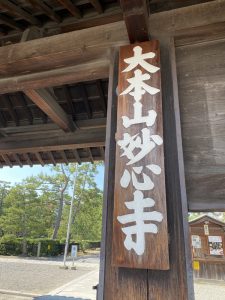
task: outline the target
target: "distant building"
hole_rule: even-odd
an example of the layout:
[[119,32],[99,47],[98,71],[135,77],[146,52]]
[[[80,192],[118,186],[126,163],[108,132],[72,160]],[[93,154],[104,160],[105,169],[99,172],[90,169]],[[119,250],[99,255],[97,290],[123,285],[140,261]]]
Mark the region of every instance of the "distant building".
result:
[[225,223],[208,216],[204,215],[189,222],[190,228],[191,242],[193,262],[194,274],[196,278],[203,278],[210,279],[225,280]]

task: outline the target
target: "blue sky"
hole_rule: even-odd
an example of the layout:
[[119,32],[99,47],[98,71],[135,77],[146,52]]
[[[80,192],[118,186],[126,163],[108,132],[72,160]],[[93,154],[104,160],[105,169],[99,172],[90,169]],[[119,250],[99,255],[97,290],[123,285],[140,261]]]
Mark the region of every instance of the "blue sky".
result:
[[[0,170],[0,181],[7,181],[12,183],[16,183],[20,182],[25,178],[34,175],[34,176],[42,172],[50,174],[51,173],[50,168],[49,166],[41,167],[43,166],[37,166],[29,167],[31,166],[26,166],[22,168],[18,167],[9,168],[11,167],[5,167],[1,169]],[[102,167],[99,167],[99,172],[97,176],[96,177],[96,182],[99,188],[103,190],[104,172],[104,167],[100,166]]]

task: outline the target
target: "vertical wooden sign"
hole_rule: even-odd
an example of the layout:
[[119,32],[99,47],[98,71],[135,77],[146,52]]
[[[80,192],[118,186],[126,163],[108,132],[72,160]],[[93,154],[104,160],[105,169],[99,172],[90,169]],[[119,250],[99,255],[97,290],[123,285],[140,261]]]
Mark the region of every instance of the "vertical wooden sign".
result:
[[165,270],[169,269],[168,241],[164,164],[163,132],[160,60],[159,44],[156,40],[137,44],[120,47],[119,72],[119,83],[118,90],[119,94],[117,116],[115,188],[114,197],[113,247],[113,265],[122,267],[152,269]]

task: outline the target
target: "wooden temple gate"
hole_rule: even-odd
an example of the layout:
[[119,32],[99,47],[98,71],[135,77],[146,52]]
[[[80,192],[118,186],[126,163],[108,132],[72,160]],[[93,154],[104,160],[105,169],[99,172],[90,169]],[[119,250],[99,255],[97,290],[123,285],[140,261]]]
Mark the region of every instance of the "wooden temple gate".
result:
[[[105,171],[103,229],[100,275],[97,299],[114,300],[118,299],[153,300],[159,299],[178,300],[194,299],[192,271],[187,216],[187,211],[214,211],[225,210],[224,168],[225,148],[224,132],[225,98],[225,35],[224,31],[225,19],[225,0],[206,1],[128,0],[115,1],[101,0],[13,1],[1,0],[0,5],[0,106],[0,166],[6,166],[39,164],[43,165],[51,163],[93,161],[105,158]],[[117,249],[113,232],[114,190],[120,185],[115,186],[116,145],[118,94],[118,77],[119,60],[118,55],[121,46],[149,41],[158,40],[160,51],[160,59],[161,87],[157,86],[162,98],[163,136],[165,163],[165,185],[167,213],[163,210],[162,218],[166,219],[167,233],[161,241],[165,253],[159,251],[158,255],[165,255],[169,261],[164,260],[163,267],[146,267],[138,260],[130,267],[124,267],[120,256],[121,246]],[[155,243],[148,244],[149,260]],[[128,174],[123,185],[127,185]]]

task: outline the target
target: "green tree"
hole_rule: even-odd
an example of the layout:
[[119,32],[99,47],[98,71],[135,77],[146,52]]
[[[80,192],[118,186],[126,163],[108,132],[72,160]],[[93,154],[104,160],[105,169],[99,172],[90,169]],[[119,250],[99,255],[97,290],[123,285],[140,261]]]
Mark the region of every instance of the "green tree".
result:
[[24,181],[22,185],[15,185],[9,192],[5,199],[4,206],[4,213],[0,220],[0,225],[5,235],[9,235],[17,237],[21,237],[23,240],[23,253],[26,254],[26,243],[28,238],[36,238],[40,237],[47,236],[48,232],[48,227],[45,223],[49,222],[49,215],[51,217],[52,207],[50,202],[49,204],[49,199],[44,196],[39,196],[35,186],[30,183]]

